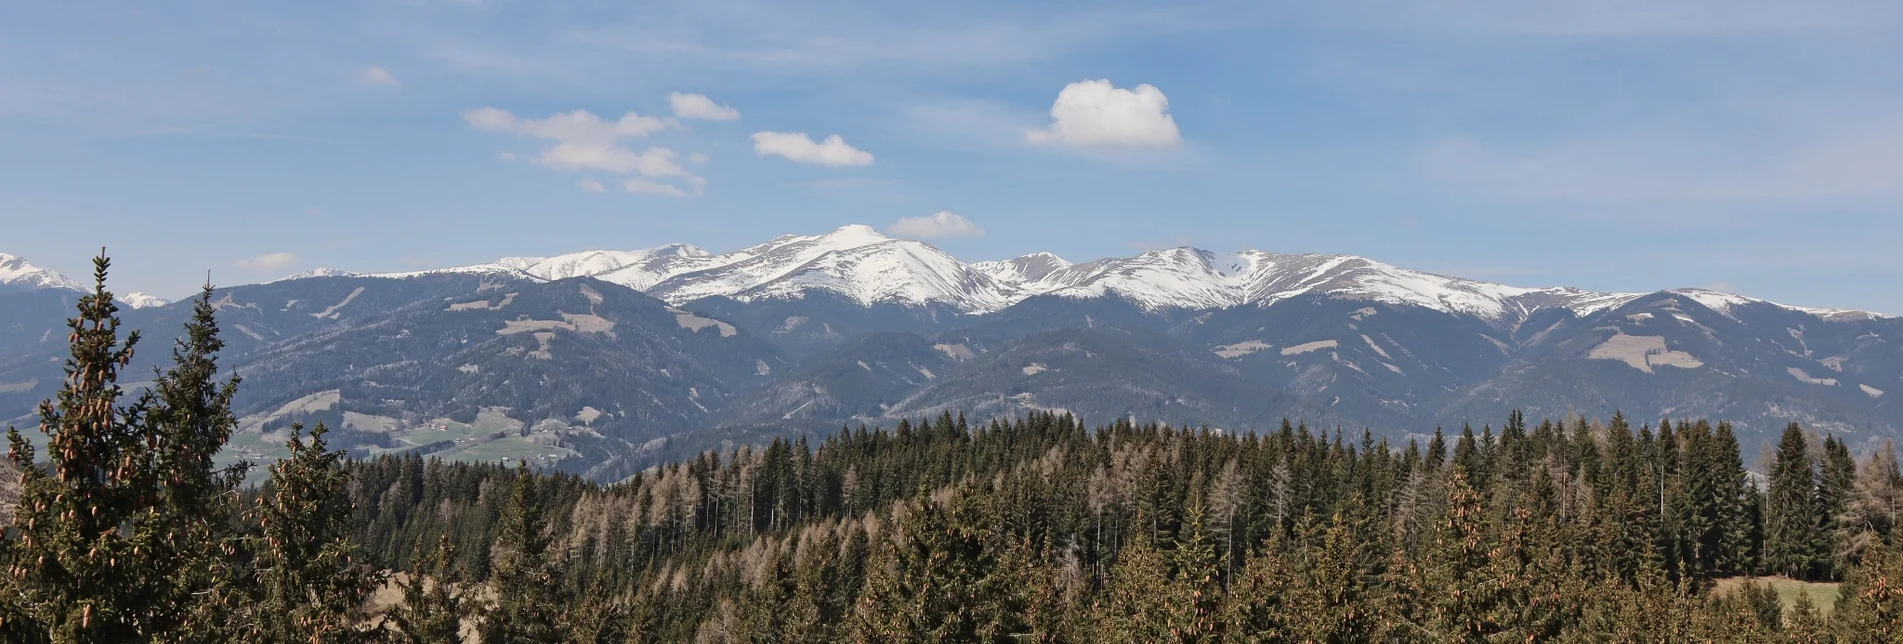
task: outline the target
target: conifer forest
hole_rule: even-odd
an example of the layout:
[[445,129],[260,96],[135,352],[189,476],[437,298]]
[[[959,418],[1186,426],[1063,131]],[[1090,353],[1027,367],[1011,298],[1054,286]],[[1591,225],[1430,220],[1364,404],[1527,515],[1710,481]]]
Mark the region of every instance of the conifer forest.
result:
[[[1745,454],[1728,423],[1686,419],[1506,418],[1399,444],[1369,431],[1282,424],[1278,431],[1241,434],[1122,421],[1090,427],[1061,412],[977,421],[954,414],[707,452],[608,484],[520,467],[434,461],[413,454],[356,459],[328,446],[322,424],[294,432],[287,457],[256,472],[214,460],[237,425],[229,403],[243,382],[219,368],[220,332],[209,286],[165,368],[152,375],[124,372],[134,351],[155,350],[119,329],[103,256],[72,320],[63,388],[39,408],[39,427],[8,432],[20,489],[0,549],[0,631],[9,642],[1737,642],[1903,642],[1903,474],[1890,445],[1858,454],[1848,442],[1792,424],[1765,455]],[[1825,596],[1781,596],[1780,586],[1835,588]]]

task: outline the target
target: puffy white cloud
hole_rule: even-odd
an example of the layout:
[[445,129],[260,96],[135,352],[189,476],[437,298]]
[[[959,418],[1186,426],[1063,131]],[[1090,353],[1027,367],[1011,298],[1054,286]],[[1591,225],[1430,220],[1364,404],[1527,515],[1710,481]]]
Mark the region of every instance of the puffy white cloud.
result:
[[704,94],[686,94],[675,92],[669,94],[668,99],[674,115],[682,119],[725,121],[737,120],[741,118],[740,112],[728,106],[718,104]]
[[466,123],[479,130],[510,132],[563,142],[605,145],[627,138],[640,138],[668,128],[668,123],[657,117],[643,116],[631,111],[614,121],[605,120],[585,110],[579,109],[538,119],[518,117],[507,111],[492,107],[485,107],[465,112],[462,116]]
[[597,180],[589,179],[581,179],[576,183],[584,192],[595,193],[601,193],[605,191],[604,185]]
[[929,216],[902,218],[887,227],[885,231],[896,236],[923,239],[960,238],[973,238],[985,236],[986,231],[967,218],[949,211],[941,211]]
[[250,271],[265,271],[278,270],[290,267],[297,263],[298,259],[294,254],[286,252],[274,252],[251,258],[237,260],[234,264],[239,269]]
[[1138,85],[1134,90],[1115,88],[1108,79],[1072,82],[1060,92],[1050,111],[1053,122],[1049,127],[1027,133],[1027,141],[1040,144],[1060,144],[1081,147],[1169,147],[1179,145],[1182,140],[1180,132],[1168,109],[1168,100],[1160,90],[1149,84]]
[[653,181],[638,177],[625,180],[622,184],[623,189],[632,194],[647,194],[680,197],[690,196],[685,192],[675,185]]
[[358,74],[358,83],[368,86],[374,86],[391,87],[400,86],[399,81],[392,76],[388,71],[378,65],[370,65]]
[[839,135],[831,135],[821,142],[815,142],[804,133],[786,133],[763,131],[752,135],[756,155],[761,157],[779,156],[800,164],[831,166],[868,166],[874,162],[873,154],[847,145]]

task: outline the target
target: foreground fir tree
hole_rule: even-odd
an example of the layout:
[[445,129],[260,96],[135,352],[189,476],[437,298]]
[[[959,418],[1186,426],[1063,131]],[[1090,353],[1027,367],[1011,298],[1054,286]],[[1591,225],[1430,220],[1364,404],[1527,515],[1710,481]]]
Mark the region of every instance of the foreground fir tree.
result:
[[1775,574],[1807,580],[1818,567],[1818,548],[1824,519],[1818,499],[1814,472],[1808,452],[1807,437],[1799,426],[1793,423],[1787,427],[1778,443],[1769,472],[1764,514],[1764,566]]
[[215,641],[219,626],[230,617],[220,601],[229,598],[231,584],[247,567],[239,537],[238,490],[250,466],[245,462],[222,468],[213,461],[238,425],[230,407],[240,379],[234,375],[220,382],[216,354],[223,349],[212,303],[213,288],[208,283],[193,304],[193,313],[173,351],[174,367],[158,376],[152,389],[158,405],[147,415],[153,447],[153,475],[161,496],[158,511],[162,537],[150,559],[155,577],[166,580],[163,598],[150,623],[160,631],[175,633],[178,641]]
[[403,601],[385,616],[393,641],[404,644],[432,644],[461,641],[462,623],[470,615],[473,602],[456,562],[455,549],[447,535],[443,535],[434,549],[426,551],[419,542],[409,575],[401,582]]
[[130,363],[139,334],[132,332],[120,343],[117,307],[105,285],[110,263],[103,254],[94,260],[95,290],[79,299],[78,316],[69,320],[71,354],[65,365],[66,378],[55,400],[44,401],[39,410],[41,430],[47,435],[47,463],[36,463],[36,450],[15,428],[9,428],[10,458],[23,472],[22,493],[14,519],[13,538],[6,540],[7,581],[3,627],[12,641],[90,642],[138,641],[154,633],[150,617],[170,599],[148,567],[155,548],[165,542],[154,507],[159,494],[150,475],[150,454],[142,427],[150,401],[122,405],[118,373]]
[[524,464],[516,472],[494,553],[494,564],[490,584],[496,603],[482,619],[481,632],[483,642],[517,642],[528,644],[562,642],[566,635],[561,616],[568,602],[563,592],[559,573],[544,522],[543,500],[537,492],[537,475]]
[[352,506],[348,493],[351,478],[341,467],[345,452],[328,450],[324,437],[327,430],[321,422],[305,437],[302,426],[294,424],[288,444],[289,457],[271,466],[267,489],[251,517],[260,529],[256,551],[257,597],[234,630],[236,635],[269,642],[303,642],[318,643],[371,641],[363,606],[373,591],[383,582],[383,574],[364,565],[352,540]]

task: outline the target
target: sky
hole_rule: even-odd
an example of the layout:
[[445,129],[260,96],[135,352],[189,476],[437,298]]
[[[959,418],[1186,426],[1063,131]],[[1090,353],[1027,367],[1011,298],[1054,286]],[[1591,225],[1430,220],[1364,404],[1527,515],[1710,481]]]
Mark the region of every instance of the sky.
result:
[[115,287],[177,298],[205,280],[247,284],[325,265],[355,271],[397,271],[598,249],[634,249],[684,241],[716,252],[858,222],[931,242],[970,262],[1047,251],[1077,261],[1167,247],[1356,254],[1415,269],[1518,285],[1633,291],[1702,286],[1798,305],[1903,312],[1903,3],[1890,1],[1638,0],[1464,0],[1109,4],[992,2],[533,2],[509,0],[340,0],[336,2],[0,2],[0,250],[79,277],[102,245],[116,259]]

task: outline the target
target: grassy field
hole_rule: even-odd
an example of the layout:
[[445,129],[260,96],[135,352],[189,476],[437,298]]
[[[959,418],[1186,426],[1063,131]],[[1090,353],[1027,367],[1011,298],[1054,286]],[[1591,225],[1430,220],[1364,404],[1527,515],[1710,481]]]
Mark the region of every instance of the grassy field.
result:
[[1735,577],[1718,580],[1714,591],[1721,594],[1730,592],[1740,587],[1747,581],[1768,585],[1776,591],[1786,611],[1795,604],[1800,593],[1808,594],[1811,600],[1821,612],[1828,614],[1833,610],[1838,597],[1840,583],[1827,583],[1805,582],[1783,577]]

